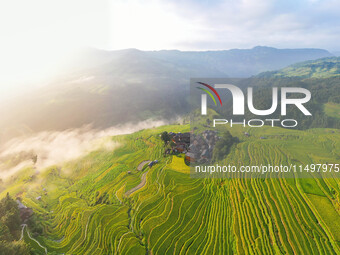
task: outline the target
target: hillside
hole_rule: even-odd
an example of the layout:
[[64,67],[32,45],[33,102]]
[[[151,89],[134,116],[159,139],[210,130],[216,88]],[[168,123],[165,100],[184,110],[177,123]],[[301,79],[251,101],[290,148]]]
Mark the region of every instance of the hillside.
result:
[[[247,95],[247,88],[252,87],[254,91],[254,107],[257,109],[269,109],[272,105],[272,87],[296,87],[305,88],[310,91],[312,96],[310,101],[304,104],[307,109],[311,112],[312,116],[306,116],[293,105],[287,105],[287,117],[297,120],[299,124],[296,128],[300,129],[319,128],[340,128],[339,113],[338,109],[340,102],[340,76],[335,76],[327,78],[311,78],[305,79],[296,77],[257,76],[245,79],[222,79],[223,83],[230,83],[235,85],[242,89],[245,95]],[[210,105],[210,107],[219,113],[221,118],[225,119],[232,118],[236,121],[241,121],[244,119],[258,119],[260,116],[252,114],[246,106],[244,116],[233,116],[233,103],[230,92],[225,94],[221,93],[221,97],[223,102],[223,107],[219,106]],[[278,99],[278,106],[275,112],[269,115],[265,118],[274,119],[282,119],[281,110],[281,101]],[[216,80],[210,79],[210,83],[219,82],[222,80]],[[199,93],[199,91],[195,91],[192,93]]]
[[[307,88],[312,93],[312,99],[306,105],[311,111],[313,118],[305,117],[294,109],[288,110],[288,115],[293,117],[303,123],[300,128],[304,129],[314,127],[320,127],[339,128],[340,124],[339,120],[340,116],[340,67],[340,58],[335,57],[331,58],[326,58],[298,63],[276,71],[269,72],[265,72],[251,78],[241,81],[240,87],[255,87],[256,91],[254,96],[258,99],[256,103],[260,109],[267,109],[271,104],[271,96],[270,87],[298,87]],[[275,112],[271,117],[279,117],[279,113]],[[252,115],[248,112],[246,115],[250,118]]]
[[[92,49],[83,53],[81,64],[76,70],[90,70],[99,66],[107,66],[112,72],[112,64],[119,61],[122,67],[132,64],[132,70],[124,69],[122,74],[131,71],[136,67],[141,70],[150,72],[150,68],[160,68],[165,64],[183,68],[188,68],[187,73],[187,77],[198,77],[195,73],[203,75],[199,77],[214,77],[219,74],[225,77],[248,77],[266,71],[279,69],[298,62],[334,56],[326,50],[309,48],[305,49],[280,49],[264,46],[257,46],[251,49],[236,49],[212,51],[189,51],[171,50],[149,51],[143,51],[135,49],[130,49],[115,51],[104,51]],[[153,63],[158,63],[161,67],[153,66]],[[196,72],[191,69],[192,65],[196,67]]]
[[324,111],[326,114],[327,115],[331,117],[339,119],[340,117],[340,103],[329,102],[324,105]]
[[[224,73],[229,77],[249,77],[264,71],[279,69],[291,64],[303,61],[334,56],[326,50],[318,49],[279,49],[271,47],[261,46],[257,46],[251,49],[236,49],[217,51],[195,52],[167,51],[159,51],[147,52],[156,58],[179,63],[186,63],[190,64],[195,63],[203,63],[207,67],[213,67]],[[200,75],[195,77],[208,77]]]
[[307,61],[291,65],[287,67],[277,71],[267,72],[259,75],[259,77],[286,77],[309,78],[327,78],[340,75],[340,57],[332,57],[330,58],[323,58],[315,60]]
[[332,56],[329,52],[319,49],[279,49],[258,46],[252,49],[237,49],[221,51],[186,52],[174,50],[164,51],[143,51],[132,49],[113,51],[90,50],[82,53],[80,58],[69,64],[68,72],[60,74],[57,78],[43,86],[20,91],[21,95],[14,98],[8,102],[0,101],[0,137],[9,137],[28,132],[36,132],[48,130],[62,130],[79,127],[92,123],[95,127],[103,128],[128,122],[135,122],[151,118],[175,118],[179,115],[186,114],[188,109],[189,81],[190,77],[248,77],[264,71],[273,70],[284,67],[295,62]]
[[[189,130],[189,126],[172,125],[140,131],[129,135],[112,137],[120,146],[113,151],[99,150],[91,153],[77,160],[58,166],[53,166],[39,173],[34,169],[26,169],[2,185],[0,198],[8,192],[13,196],[19,196],[26,206],[33,208],[44,228],[43,235],[35,238],[44,248],[39,247],[35,241],[29,238],[29,232],[25,232],[25,240],[43,255],[45,248],[50,252],[70,254],[174,254],[306,254],[340,254],[340,228],[339,179],[333,178],[320,179],[316,178],[298,179],[255,178],[251,179],[196,179],[190,177],[190,171],[181,156],[164,156],[163,144],[159,136],[162,131],[184,132]],[[272,128],[250,129],[238,128],[229,129],[232,134],[240,139],[240,143],[234,146],[226,159],[222,162],[234,164],[257,164],[264,161],[279,164],[298,162],[302,164],[311,163],[339,162],[340,136],[339,130],[315,129],[303,131]],[[160,161],[151,168],[144,166],[140,172],[138,167],[142,161],[156,159]],[[131,193],[130,190],[142,183],[145,177],[145,185]],[[267,139],[260,140],[264,132]],[[243,132],[248,132],[250,136],[245,136]]]

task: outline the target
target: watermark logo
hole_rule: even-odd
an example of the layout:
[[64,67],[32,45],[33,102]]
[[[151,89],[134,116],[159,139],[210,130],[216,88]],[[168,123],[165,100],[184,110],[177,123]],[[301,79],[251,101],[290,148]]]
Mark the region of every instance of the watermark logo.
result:
[[[216,107],[217,105],[215,97],[220,101],[220,107],[223,107],[223,105],[221,97],[217,90],[218,89],[222,95],[227,92],[231,93],[232,99],[232,115],[239,116],[245,115],[245,107],[247,106],[249,111],[253,114],[259,116],[268,116],[272,114],[277,110],[279,103],[279,92],[280,94],[280,116],[287,116],[287,105],[293,105],[306,116],[312,116],[311,112],[303,105],[311,100],[311,92],[305,88],[293,87],[280,87],[282,88],[274,87],[272,89],[272,102],[270,108],[266,109],[255,109],[254,103],[258,99],[254,98],[253,88],[249,86],[246,90],[246,97],[243,91],[238,86],[231,84],[211,84],[200,82],[195,83],[204,86],[202,87],[199,86],[195,88],[205,92],[201,94],[201,115],[207,115],[207,95],[209,95]],[[283,127],[294,127],[298,125],[297,121],[293,119],[289,119],[281,121],[280,119],[254,119],[247,121],[246,120],[237,124],[242,124],[246,125],[248,121],[248,126],[259,127],[263,126],[267,120],[272,123],[270,124],[274,126],[275,121],[280,121]],[[229,121],[225,119],[214,119],[213,125],[220,124],[232,123],[232,120]],[[289,98],[289,95],[299,95],[299,98]],[[289,122],[294,123],[290,125],[284,124]],[[257,122],[257,125],[253,124]]]
[[[202,94],[201,97],[201,109],[202,115],[206,115],[207,114],[207,93],[213,101],[216,107],[217,105],[216,101],[214,97],[210,91],[206,89],[201,87],[196,87],[199,89],[205,92],[206,94]],[[202,85],[209,89],[215,94],[219,101],[221,106],[223,105],[222,102],[221,98],[217,91],[211,86],[208,84],[201,82],[197,82],[197,83]]]

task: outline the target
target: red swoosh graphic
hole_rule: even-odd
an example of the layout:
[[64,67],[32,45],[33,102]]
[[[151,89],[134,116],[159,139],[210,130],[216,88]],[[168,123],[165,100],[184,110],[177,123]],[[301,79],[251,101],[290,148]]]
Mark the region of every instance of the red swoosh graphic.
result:
[[219,101],[222,107],[222,102],[220,97],[216,90],[211,86],[205,83],[199,82],[198,83],[200,84],[207,87],[211,90],[212,90],[219,100]]

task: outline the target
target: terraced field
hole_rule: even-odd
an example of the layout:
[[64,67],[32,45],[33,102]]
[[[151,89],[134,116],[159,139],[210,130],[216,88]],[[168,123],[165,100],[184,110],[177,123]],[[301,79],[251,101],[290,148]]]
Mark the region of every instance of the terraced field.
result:
[[[159,136],[162,131],[184,132],[189,130],[189,126],[174,125],[141,131],[130,135],[112,137],[121,146],[112,151],[99,150],[73,162],[60,166],[51,167],[34,178],[29,178],[34,170],[27,169],[9,183],[10,188],[1,192],[2,197],[8,190],[12,195],[21,195],[24,204],[34,209],[44,227],[44,235],[35,239],[50,252],[72,254],[250,254],[340,254],[340,180],[335,178],[319,179],[313,177],[305,179],[262,178],[242,179],[238,178],[220,179],[196,179],[190,177],[190,169],[184,163],[183,156],[163,156],[164,148]],[[239,162],[254,164],[265,162],[281,164],[297,161],[301,163],[320,163],[325,162],[340,163],[340,130],[318,129],[306,131],[286,130],[278,128],[264,128],[258,129],[234,128],[230,130],[233,136],[238,136],[241,142],[234,146],[224,163],[239,164]],[[143,160],[156,160],[160,162],[149,169],[146,165],[140,170],[136,169]],[[145,185],[131,194],[125,193],[139,185],[144,174]],[[251,137],[244,137],[243,132],[248,132]],[[266,134],[267,139],[261,140],[262,133]],[[34,199],[39,195],[43,196],[40,201]],[[47,193],[42,192],[43,187]]]
[[329,116],[336,118],[340,118],[340,104],[332,103],[328,103],[324,105],[324,109],[326,114]]

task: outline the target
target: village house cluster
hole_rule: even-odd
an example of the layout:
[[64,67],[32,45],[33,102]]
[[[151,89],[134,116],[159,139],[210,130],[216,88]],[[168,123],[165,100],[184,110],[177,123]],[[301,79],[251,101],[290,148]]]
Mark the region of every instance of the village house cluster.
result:
[[174,145],[175,145],[172,150],[173,153],[185,153],[185,157],[186,161],[190,162],[194,162],[203,163],[210,161],[212,157],[214,147],[216,143],[220,138],[217,134],[217,132],[212,130],[206,130],[202,133],[197,135],[189,132],[185,133],[180,133],[169,132],[169,134]]

